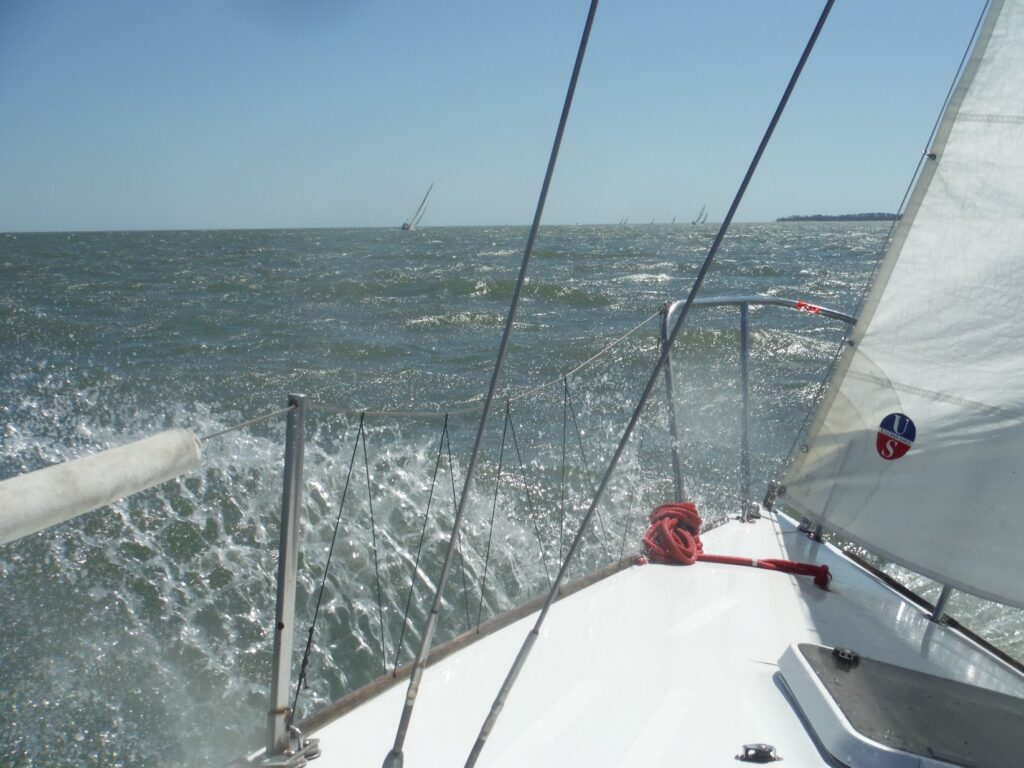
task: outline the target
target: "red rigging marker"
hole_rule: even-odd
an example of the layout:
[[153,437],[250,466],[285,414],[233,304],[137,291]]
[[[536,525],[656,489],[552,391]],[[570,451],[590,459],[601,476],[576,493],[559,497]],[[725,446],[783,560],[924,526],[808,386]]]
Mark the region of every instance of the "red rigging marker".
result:
[[799,299],[796,303],[796,309],[799,311],[814,314],[819,314],[821,307]]

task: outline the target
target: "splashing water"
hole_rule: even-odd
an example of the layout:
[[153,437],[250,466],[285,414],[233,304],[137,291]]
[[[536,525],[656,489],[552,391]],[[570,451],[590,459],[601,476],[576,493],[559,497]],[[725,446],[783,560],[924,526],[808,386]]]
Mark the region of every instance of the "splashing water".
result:
[[[302,649],[336,525],[338,532],[299,712],[302,716],[413,656],[437,579],[465,469],[526,232],[520,227],[459,229],[184,232],[0,235],[0,320],[6,366],[0,379],[0,406],[4,415],[0,476],[7,477],[180,425],[204,435],[283,405],[289,391],[353,413],[309,412],[295,646]],[[0,555],[4,712],[0,757],[3,765],[137,766],[218,765],[260,746],[268,699],[284,430],[279,419],[209,440],[199,471],[3,548]],[[507,363],[502,390],[511,396],[547,381],[556,384],[510,405],[517,442],[503,435],[504,406],[492,416],[439,626],[439,641],[547,589],[650,372],[659,348],[656,320],[569,380],[573,421],[559,376],[647,318],[665,301],[683,299],[713,233],[702,226],[543,227]],[[852,312],[886,237],[884,224],[741,224],[708,278],[706,294],[785,295]],[[707,518],[733,511],[738,506],[738,324],[734,309],[696,311],[674,357],[687,489]],[[754,491],[779,474],[844,331],[834,324],[778,309],[751,310]],[[638,548],[647,511],[672,495],[666,401],[660,389],[641,421],[571,574],[576,576]],[[967,601],[957,617],[1022,654],[1019,613]],[[440,451],[442,418],[366,416],[366,453],[354,443],[363,409],[450,413],[451,461]]]

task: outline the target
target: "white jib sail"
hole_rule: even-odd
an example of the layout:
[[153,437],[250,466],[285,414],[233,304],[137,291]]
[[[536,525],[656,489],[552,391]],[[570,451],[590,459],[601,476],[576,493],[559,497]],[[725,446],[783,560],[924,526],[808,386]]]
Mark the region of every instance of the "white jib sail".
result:
[[784,502],[848,538],[941,583],[1024,608],[1024,208],[1024,0],[994,1],[967,68],[944,116],[932,152],[869,297],[802,451],[788,472]]

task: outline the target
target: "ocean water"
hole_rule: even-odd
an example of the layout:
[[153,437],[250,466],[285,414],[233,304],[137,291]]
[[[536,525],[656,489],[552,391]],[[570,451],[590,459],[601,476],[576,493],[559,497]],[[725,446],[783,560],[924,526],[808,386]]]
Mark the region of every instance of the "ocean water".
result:
[[[326,584],[299,713],[309,712],[414,655],[462,481],[525,242],[525,227],[466,228],[0,234],[1,478],[180,426],[204,436],[284,406],[289,393],[302,393],[313,406],[308,414],[295,670],[321,582]],[[105,509],[0,548],[0,764],[7,766],[218,766],[261,745],[269,683],[284,426],[279,417],[205,441],[200,470]],[[685,296],[715,232],[709,225],[542,227],[485,446],[438,632],[439,642],[545,589],[658,356],[658,307]],[[852,313],[885,245],[887,223],[742,224],[733,228],[705,284],[705,295],[769,295],[800,298]],[[738,510],[738,312],[724,308],[695,310],[674,355],[676,407],[682,422],[687,491],[708,519]],[[751,310],[753,496],[780,473],[844,333],[840,323],[776,307]],[[571,573],[579,574],[639,548],[646,512],[672,495],[665,392],[657,387]],[[952,615],[1024,658],[1021,613],[956,597]],[[909,575],[914,585],[934,597],[935,586]],[[337,525],[336,545],[326,578],[324,568]],[[563,379],[563,375],[603,350],[599,358]]]

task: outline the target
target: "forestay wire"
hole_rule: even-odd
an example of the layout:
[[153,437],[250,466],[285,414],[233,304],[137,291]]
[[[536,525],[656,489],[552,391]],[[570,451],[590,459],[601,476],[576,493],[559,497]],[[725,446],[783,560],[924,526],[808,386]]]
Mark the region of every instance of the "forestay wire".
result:
[[492,705],[465,764],[469,768],[475,765],[513,686],[539,635],[541,627],[555,599],[573,558],[601,500],[611,477],[626,447],[668,358],[669,352],[680,332],[750,182],[832,8],[834,0],[827,1],[752,160],[695,280],[629,422],[626,427],[588,510],[566,555],[554,584],[547,597],[533,628],[527,636]]
[[442,597],[456,546],[459,539],[463,517],[493,402],[508,349],[519,301],[526,278],[529,264],[566,125],[599,0],[592,0],[584,29],[551,152],[507,318],[488,392],[484,404],[478,428],[444,561],[419,653],[412,669],[405,702],[392,749],[385,758],[384,765],[393,768],[403,765],[403,749],[419,687],[431,648],[440,610]]

